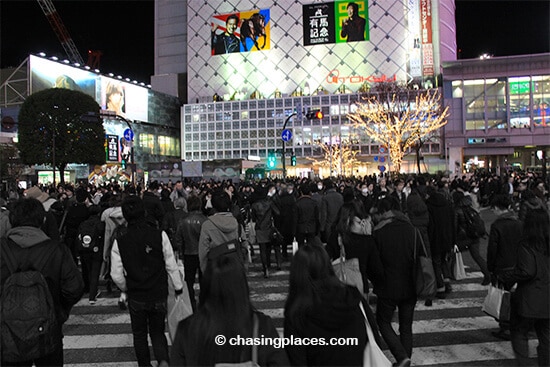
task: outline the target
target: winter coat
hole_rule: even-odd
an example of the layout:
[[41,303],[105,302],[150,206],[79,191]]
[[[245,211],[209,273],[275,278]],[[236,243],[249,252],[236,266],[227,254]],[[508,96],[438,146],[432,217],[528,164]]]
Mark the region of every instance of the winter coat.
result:
[[121,206],[107,208],[101,215],[101,221],[105,222],[105,233],[104,238],[103,257],[104,261],[109,262],[111,258],[111,251],[114,240],[118,234],[119,231],[117,229],[121,227],[126,227],[127,223],[123,216]]
[[327,240],[330,236],[330,232],[334,224],[338,219],[338,214],[344,202],[343,197],[335,188],[332,188],[327,190],[321,201],[320,214],[320,232],[326,232]]
[[252,211],[252,221],[255,221],[256,239],[257,243],[268,243],[271,241],[270,236],[271,230],[273,226],[273,215],[279,215],[280,213],[279,209],[275,203],[270,198],[266,198],[261,200],[254,202],[251,207]]
[[65,228],[65,242],[69,248],[72,248],[78,233],[78,228],[80,224],[84,221],[89,218],[90,215],[87,206],[83,203],[78,203],[76,202],[69,205],[64,226]]
[[432,256],[435,257],[443,255],[451,251],[455,243],[456,234],[455,233],[455,224],[454,211],[451,202],[448,201],[443,194],[436,192],[425,201],[430,215],[430,222],[428,227],[429,239]]
[[408,209],[407,214],[410,220],[412,225],[417,229],[422,237],[427,253],[426,255],[431,256],[431,251],[428,227],[430,223],[430,217],[427,205],[419,194],[412,193],[407,199],[407,207]]
[[378,282],[374,284],[374,291],[379,297],[398,301],[410,299],[416,297],[414,281],[415,277],[414,262],[415,230],[407,217],[402,213],[398,211],[389,211],[381,215],[381,221],[376,225],[373,233],[385,273],[385,277],[383,282]]
[[159,197],[152,192],[148,191],[143,193],[142,199],[146,211],[147,223],[154,227],[159,228],[163,222],[165,211]]
[[464,195],[458,200],[454,203],[455,211],[454,209],[455,217],[455,224],[454,226],[456,229],[455,241],[459,249],[463,250],[467,249],[471,245],[480,243],[480,238],[472,238],[468,232],[466,215],[465,212],[467,206],[473,209],[471,199],[470,197]]
[[294,194],[284,193],[279,197],[278,204],[280,214],[278,222],[279,226],[278,227],[281,233],[286,236],[294,236],[296,232],[297,203]]
[[199,241],[202,225],[208,218],[199,210],[190,213],[179,222],[176,234],[176,248],[185,255],[198,255]]
[[[369,289],[368,282],[369,278],[374,284],[384,280],[384,270],[380,259],[380,255],[373,236],[369,235],[363,235],[349,232],[342,235],[342,241],[345,249],[346,259],[358,258],[359,265],[363,281],[364,289],[364,293],[368,293]],[[326,249],[330,257],[334,260],[340,257],[340,247],[338,241],[338,237],[339,233],[335,231],[331,235],[327,244]]]
[[296,224],[296,233],[317,234],[319,233],[320,224],[319,221],[319,209],[316,201],[312,199],[312,197],[308,195],[305,195],[300,197],[297,201],[296,205],[297,209]]
[[[227,343],[223,346],[213,346],[213,353],[202,350],[198,344],[198,339],[209,329],[204,327],[209,321],[204,315],[198,312],[185,319],[178,324],[175,340],[172,345],[170,363],[174,366],[212,366],[216,364],[245,362],[251,360],[252,347],[248,345],[242,353],[241,360],[232,360],[232,352],[239,346],[232,346]],[[258,350],[257,363],[261,366],[289,366],[288,358],[283,348],[275,348],[273,345],[257,346]],[[258,318],[258,337],[275,338],[279,338],[278,333],[273,324],[271,318],[260,312],[255,312]],[[210,357],[211,361],[207,362],[203,360]],[[228,339],[234,336],[225,335]],[[248,337],[240,335],[243,338]],[[200,363],[201,360],[206,363]]]
[[182,209],[174,209],[173,211],[167,212],[164,217],[161,229],[167,233],[171,243],[173,249],[177,249],[176,238],[176,234],[178,226],[184,218],[188,216],[188,213]]
[[238,223],[235,217],[229,212],[220,212],[209,216],[207,220],[203,222],[201,229],[198,248],[200,265],[201,271],[204,273],[206,269],[208,258],[208,252],[213,248],[231,240],[239,238],[238,227]]
[[[337,285],[321,285],[316,287],[318,298],[313,300],[313,304],[304,311],[303,315],[295,315],[303,320],[303,326],[297,325],[291,316],[292,304],[285,305],[284,336],[288,338],[323,338],[327,341],[331,338],[357,338],[358,345],[325,346],[313,345],[290,345],[285,348],[292,366],[361,366],[363,361],[363,352],[368,341],[363,313],[358,304],[363,301],[360,292],[354,287],[337,283]],[[369,323],[375,331],[375,335],[378,335],[376,322],[369,317]],[[363,306],[366,312],[369,307],[364,301]]]
[[[71,308],[81,299],[84,289],[84,283],[81,274],[73,260],[68,247],[59,244],[55,241],[50,239],[42,230],[34,227],[23,226],[10,229],[7,234],[7,242],[2,241],[2,246],[9,246],[13,254],[20,262],[28,259],[31,265],[38,263],[44,247],[50,248],[49,253],[51,253],[50,257],[41,272],[48,284],[52,297],[59,326],[58,335],[57,335],[61,343],[62,335],[61,325],[68,319]],[[2,287],[7,279],[10,275],[5,256],[0,256],[0,279]]]
[[513,270],[505,271],[499,278],[502,282],[509,283],[517,282],[517,287],[516,291],[512,293],[512,308],[515,308],[519,315],[526,318],[550,319],[550,288],[549,265],[549,257],[535,250],[530,248],[528,244],[522,243],[518,249],[516,265]]
[[513,212],[506,212],[495,220],[491,226],[488,242],[487,251],[487,262],[488,270],[493,274],[499,274],[504,270],[509,270],[514,267],[517,259],[517,254],[522,234],[523,224],[518,219]]
[[111,253],[111,277],[115,283],[122,291],[127,292],[129,298],[141,302],[157,302],[166,301],[168,294],[168,277],[169,275],[176,290],[182,290],[183,286],[181,277],[170,242],[166,232],[148,227],[144,222],[129,223],[127,232],[114,241]]

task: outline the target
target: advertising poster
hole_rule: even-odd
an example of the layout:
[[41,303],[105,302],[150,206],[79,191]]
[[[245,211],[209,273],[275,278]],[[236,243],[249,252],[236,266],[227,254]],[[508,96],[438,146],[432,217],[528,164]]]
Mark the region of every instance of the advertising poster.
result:
[[11,133],[16,134],[18,131],[18,114],[21,106],[14,106],[12,107],[2,107],[0,110],[1,125],[0,126],[0,132],[5,133]]
[[112,111],[120,116],[132,120],[147,121],[148,115],[148,89],[134,84],[123,82],[119,80],[102,76],[100,79],[101,83],[101,109]]
[[242,164],[242,160],[238,159],[229,159],[227,160],[218,160],[206,161],[202,162],[203,164],[203,178],[206,179],[223,180],[227,180],[238,181],[240,178],[240,173]]
[[433,53],[432,32],[431,0],[420,0],[420,8],[421,30],[422,34],[421,38],[422,42],[422,74],[425,76],[434,76],[434,57]]
[[110,162],[118,162],[119,160],[118,136],[116,135],[112,135],[108,134],[107,136],[106,134],[106,140],[107,148],[106,146],[107,154],[107,161]]
[[228,14],[214,15],[211,24],[211,55],[219,55],[233,53],[262,51],[270,49],[270,13],[269,9],[262,9],[257,10],[238,12]]
[[31,55],[29,59],[31,80],[31,94],[47,89],[54,88],[62,88],[80,91],[85,93],[97,100],[96,93],[96,84],[97,74],[68,65],[42,58],[37,56]]
[[314,45],[365,41],[369,40],[368,11],[368,4],[366,0],[352,2],[346,1],[319,3],[303,5],[303,20],[304,46]]

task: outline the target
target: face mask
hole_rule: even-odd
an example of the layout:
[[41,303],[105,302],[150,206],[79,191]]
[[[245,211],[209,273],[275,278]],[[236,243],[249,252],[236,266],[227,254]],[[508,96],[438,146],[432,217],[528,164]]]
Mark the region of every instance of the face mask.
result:
[[363,188],[362,190],[362,194],[365,195],[369,194],[368,193],[368,189],[367,188]]
[[293,193],[293,190],[288,190],[288,193],[291,194]]
[[323,189],[323,185],[319,185],[317,186],[319,190],[322,190]]
[[187,192],[191,192],[192,191],[191,188],[188,187],[184,190]]
[[269,191],[268,193],[268,197],[272,197],[275,193],[275,191]]

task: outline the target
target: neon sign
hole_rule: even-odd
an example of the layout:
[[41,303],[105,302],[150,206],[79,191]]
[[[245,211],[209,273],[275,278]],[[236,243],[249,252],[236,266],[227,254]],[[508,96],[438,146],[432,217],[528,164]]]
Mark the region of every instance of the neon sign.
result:
[[374,82],[372,83],[389,82],[396,82],[396,75],[388,77],[383,73],[379,78],[373,75],[367,76],[356,75],[350,76],[340,76],[339,70],[335,69],[330,71],[326,78],[327,83],[332,84],[351,83],[356,84],[354,83]]

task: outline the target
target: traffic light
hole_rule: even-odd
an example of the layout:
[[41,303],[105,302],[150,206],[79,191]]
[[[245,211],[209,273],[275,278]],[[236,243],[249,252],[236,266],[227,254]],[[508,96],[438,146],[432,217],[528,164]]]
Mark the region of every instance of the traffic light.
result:
[[291,158],[291,166],[296,166],[297,162],[296,160],[296,156],[294,155],[292,155]]
[[306,115],[306,118],[311,120],[312,119],[322,119],[323,117],[323,113],[319,110],[309,110]]
[[267,168],[270,169],[275,169],[277,164],[276,159],[275,153],[274,152],[270,152],[268,153],[267,164]]

